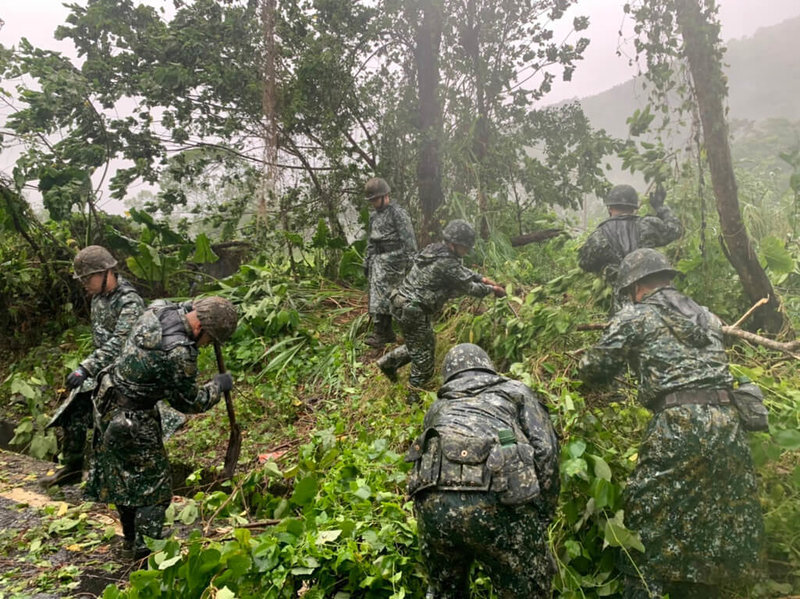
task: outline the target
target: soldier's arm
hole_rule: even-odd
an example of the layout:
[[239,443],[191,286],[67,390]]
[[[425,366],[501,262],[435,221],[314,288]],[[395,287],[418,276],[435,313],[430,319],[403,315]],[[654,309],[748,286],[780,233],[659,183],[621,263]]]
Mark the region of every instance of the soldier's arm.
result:
[[168,384],[168,402],[179,411],[186,413],[198,413],[206,411],[219,402],[222,395],[217,384],[211,381],[199,387],[196,382],[197,374],[196,356],[186,347],[178,347],[170,351],[170,357],[173,365],[172,371],[172,379]]
[[417,251],[417,245],[412,222],[407,212],[401,208],[395,210],[398,233],[403,244],[403,251],[410,260]]
[[365,274],[368,269],[371,258],[374,254],[375,250],[374,244],[371,239],[371,234],[373,222],[376,213],[371,213],[369,219],[367,230],[367,240],[363,264]]
[[468,295],[476,297],[484,297],[494,292],[494,287],[483,283],[483,275],[465,267],[455,260],[451,261],[448,260],[443,266],[443,275],[445,279],[445,284],[456,291],[456,295]]
[[647,234],[653,238],[653,243],[657,246],[661,246],[666,245],[680,238],[683,234],[684,230],[680,221],[666,205],[659,207],[656,211],[656,216],[650,216],[644,217],[643,225],[651,230]]
[[638,341],[638,331],[637,322],[634,316],[634,308],[623,308],[611,321],[600,341],[593,347],[586,351],[581,360],[579,368],[579,376],[584,382],[603,384],[610,382],[626,365],[629,357]]
[[113,334],[106,343],[96,349],[85,359],[81,362],[81,366],[87,370],[91,376],[95,376],[101,370],[113,362],[119,354],[127,337],[137,320],[144,313],[145,305],[141,297],[134,293],[128,293],[121,300],[123,305],[116,322]]
[[604,268],[608,263],[608,258],[612,253],[605,237],[600,230],[595,230],[587,239],[583,246],[578,249],[578,264],[581,269],[587,272],[601,274]]
[[520,383],[524,387],[525,391],[520,413],[520,423],[534,450],[536,461],[536,469],[542,491],[542,498],[546,513],[552,517],[556,509],[560,487],[559,462],[559,446],[557,437],[546,407],[539,400],[531,390]]

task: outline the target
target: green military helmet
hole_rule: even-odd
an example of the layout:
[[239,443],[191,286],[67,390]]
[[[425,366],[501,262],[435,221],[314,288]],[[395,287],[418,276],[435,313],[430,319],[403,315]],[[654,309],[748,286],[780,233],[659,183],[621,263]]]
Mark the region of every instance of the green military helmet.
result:
[[666,257],[656,250],[649,248],[642,248],[634,251],[627,255],[621,262],[618,273],[618,286],[621,291],[633,284],[650,275],[658,273],[665,273],[673,276],[679,272],[672,268]]
[[193,306],[204,332],[208,333],[215,342],[222,343],[231,337],[237,327],[238,317],[236,307],[228,300],[218,296],[210,296],[198,299],[193,302]]
[[79,279],[84,278],[90,275],[104,272],[115,267],[118,263],[109,252],[108,250],[101,246],[95,245],[91,245],[78,252],[74,259],[73,264],[74,273],[72,278]]
[[447,224],[444,229],[442,235],[445,241],[463,246],[471,249],[475,242],[476,235],[474,229],[465,221],[461,219],[455,219]]
[[495,367],[488,355],[482,348],[477,345],[469,343],[462,343],[451,348],[446,355],[442,365],[442,376],[445,383],[457,374],[469,370],[478,370],[492,373],[496,373]]
[[639,199],[636,190],[630,185],[624,184],[613,187],[604,200],[604,204],[607,206],[623,206],[627,207],[638,208],[639,204]]
[[368,201],[388,195],[390,192],[390,188],[387,182],[382,178],[375,177],[368,180],[365,185],[365,196],[367,201]]

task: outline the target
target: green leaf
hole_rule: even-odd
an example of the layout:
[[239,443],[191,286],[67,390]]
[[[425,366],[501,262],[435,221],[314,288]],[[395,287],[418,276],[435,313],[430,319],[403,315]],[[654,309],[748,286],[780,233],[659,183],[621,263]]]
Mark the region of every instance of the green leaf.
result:
[[768,236],[761,239],[759,249],[761,256],[765,261],[769,269],[777,274],[783,274],[791,272],[794,270],[795,261],[792,255],[784,246],[783,242],[775,236]]
[[312,475],[301,480],[296,484],[292,495],[290,499],[292,503],[299,505],[305,505],[311,502],[317,491],[317,479]]
[[593,455],[587,456],[593,461],[594,465],[594,472],[596,477],[603,479],[607,481],[610,481],[612,477],[612,473],[610,468],[608,464],[601,457]]
[[800,430],[794,429],[788,429],[784,430],[780,430],[773,435],[773,441],[783,448],[794,451],[800,449]]
[[236,594],[226,586],[221,587],[223,588],[217,590],[215,596],[216,599],[235,599]]
[[606,520],[604,531],[604,546],[623,547],[629,549],[635,549],[644,553],[644,547],[638,534],[626,528],[623,522],[624,511],[620,510],[615,514],[614,518]]
[[211,263],[215,262],[220,258],[213,252],[210,241],[205,233],[201,233],[195,240],[196,248],[194,255],[191,261],[195,263]]

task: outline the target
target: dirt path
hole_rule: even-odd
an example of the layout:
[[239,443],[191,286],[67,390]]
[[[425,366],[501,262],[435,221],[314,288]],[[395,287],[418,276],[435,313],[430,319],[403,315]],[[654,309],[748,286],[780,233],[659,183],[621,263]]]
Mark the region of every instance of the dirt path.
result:
[[[38,477],[47,473],[54,465],[25,456],[0,450],[0,599],[73,597],[90,598],[99,596],[107,585],[126,581],[130,573],[137,565],[119,558],[116,552],[121,542],[121,527],[115,513],[107,505],[84,502],[80,486],[69,486],[46,491],[37,484]],[[177,497],[173,500],[179,503],[183,500]]]

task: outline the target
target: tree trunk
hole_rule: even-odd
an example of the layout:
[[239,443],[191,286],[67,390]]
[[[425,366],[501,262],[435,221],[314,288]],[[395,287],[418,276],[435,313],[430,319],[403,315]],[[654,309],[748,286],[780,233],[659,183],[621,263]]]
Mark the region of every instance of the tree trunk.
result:
[[676,0],[677,21],[684,40],[684,52],[689,64],[701,120],[706,151],[722,232],[723,247],[729,260],[737,272],[745,292],[753,303],[763,297],[769,297],[769,301],[755,316],[756,325],[775,335],[785,329],[790,330],[791,326],[781,308],[778,298],[752,247],[740,213],[737,188],[729,144],[729,133],[723,105],[727,91],[721,67],[718,28],[706,19],[697,0]]
[[264,152],[263,157],[264,161],[260,191],[258,199],[257,215],[262,224],[266,223],[268,204],[274,195],[277,172],[278,139],[276,105],[276,51],[275,42],[276,0],[262,0],[261,9],[261,20],[264,50],[262,69],[263,88],[262,101]]
[[430,241],[434,232],[435,224],[433,216],[436,210],[443,202],[441,171],[440,141],[442,133],[442,108],[438,96],[440,78],[439,65],[439,55],[442,31],[442,11],[441,0],[423,0],[421,21],[416,32],[415,56],[418,78],[420,146],[417,174],[418,191],[423,220],[420,231],[420,241],[423,246]]

